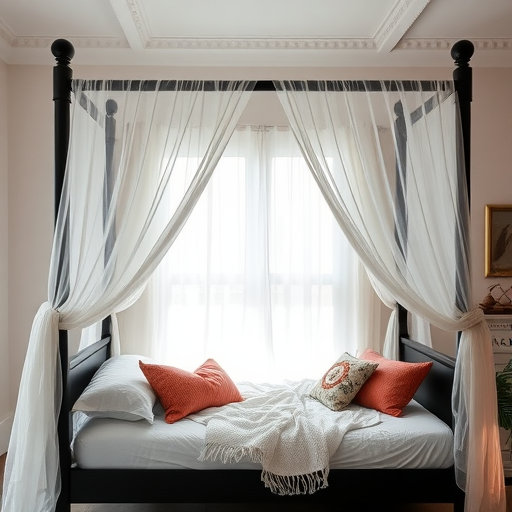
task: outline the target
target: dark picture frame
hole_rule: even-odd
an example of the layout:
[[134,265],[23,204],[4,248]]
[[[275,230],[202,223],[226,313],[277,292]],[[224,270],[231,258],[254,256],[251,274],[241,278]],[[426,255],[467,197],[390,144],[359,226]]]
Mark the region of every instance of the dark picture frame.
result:
[[512,277],[512,205],[486,205],[485,210],[485,277]]

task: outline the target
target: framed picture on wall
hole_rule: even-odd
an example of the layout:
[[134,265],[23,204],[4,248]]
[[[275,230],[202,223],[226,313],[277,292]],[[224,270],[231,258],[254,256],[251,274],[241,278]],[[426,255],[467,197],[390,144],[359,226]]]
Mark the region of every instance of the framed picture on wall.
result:
[[486,205],[485,210],[485,277],[501,276],[512,277],[512,205]]

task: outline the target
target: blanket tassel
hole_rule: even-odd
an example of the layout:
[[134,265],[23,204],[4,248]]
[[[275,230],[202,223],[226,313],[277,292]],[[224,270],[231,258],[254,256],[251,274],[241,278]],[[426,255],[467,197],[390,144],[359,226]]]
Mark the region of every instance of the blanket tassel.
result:
[[310,474],[298,475],[291,476],[277,475],[265,470],[262,471],[261,479],[273,494],[285,495],[312,494],[318,490],[328,487],[327,477],[330,469],[326,468]]

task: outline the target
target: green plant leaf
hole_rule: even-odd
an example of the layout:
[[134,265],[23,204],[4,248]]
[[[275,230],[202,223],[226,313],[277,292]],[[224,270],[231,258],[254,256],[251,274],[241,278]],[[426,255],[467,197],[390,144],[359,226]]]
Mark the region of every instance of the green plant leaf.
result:
[[497,394],[498,420],[499,426],[507,430],[512,430],[512,358],[502,371],[496,373],[496,388]]

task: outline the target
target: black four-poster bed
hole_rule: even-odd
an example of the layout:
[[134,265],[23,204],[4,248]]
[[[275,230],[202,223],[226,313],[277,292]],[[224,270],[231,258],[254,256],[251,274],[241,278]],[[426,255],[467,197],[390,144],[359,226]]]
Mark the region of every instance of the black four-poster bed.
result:
[[[259,471],[243,470],[216,470],[200,471],[176,469],[143,470],[139,469],[81,469],[73,466],[70,445],[72,433],[71,408],[102,363],[110,357],[110,344],[109,321],[103,321],[102,339],[72,357],[68,356],[68,331],[60,331],[59,342],[63,384],[63,397],[58,426],[60,467],[62,487],[57,507],[59,512],[69,511],[72,503],[275,503],[282,504],[305,503],[335,503],[343,496],[342,505],[356,504],[360,507],[381,507],[389,495],[393,503],[454,503],[454,511],[461,512],[464,508],[464,494],[455,483],[454,468],[438,469],[414,469],[330,470],[329,487],[313,494],[294,496],[277,496],[262,485]],[[407,310],[400,308],[400,323],[399,344],[400,360],[410,362],[433,362],[432,368],[415,395],[414,399],[446,423],[452,426],[452,387],[454,379],[455,360],[410,339],[407,326]],[[57,215],[64,178],[70,131],[70,99],[72,80],[71,60],[74,54],[73,46],[65,40],[57,40],[51,48],[57,62],[54,71],[55,135],[55,211]],[[453,47],[451,54],[457,66],[453,74],[456,89],[459,95],[467,181],[469,192],[470,138],[471,70],[469,63],[474,47],[469,41],[461,41]],[[259,82],[256,89],[264,90],[273,87],[272,82]]]

